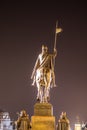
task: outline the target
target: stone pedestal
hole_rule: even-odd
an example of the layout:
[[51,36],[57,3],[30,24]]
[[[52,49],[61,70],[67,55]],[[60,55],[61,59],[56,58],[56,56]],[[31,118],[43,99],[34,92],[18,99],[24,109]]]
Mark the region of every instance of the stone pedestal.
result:
[[32,129],[33,130],[55,130],[55,117],[53,115],[53,106],[49,103],[36,103],[34,106],[34,116],[31,117]]
[[48,103],[36,103],[34,106],[34,116],[53,116],[53,108],[52,104]]

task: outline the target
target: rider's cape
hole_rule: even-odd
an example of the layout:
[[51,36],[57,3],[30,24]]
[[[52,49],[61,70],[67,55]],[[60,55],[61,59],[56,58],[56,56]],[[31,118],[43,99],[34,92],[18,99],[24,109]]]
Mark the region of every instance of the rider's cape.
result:
[[41,55],[42,54],[40,54],[37,59],[33,70],[32,77],[33,80],[36,80],[37,72],[39,70],[44,69],[48,69],[50,71],[51,75],[51,80],[50,87],[53,87],[55,84],[55,80],[54,67],[54,55],[52,54],[46,54],[44,58],[43,58],[41,62],[40,63],[39,59]]

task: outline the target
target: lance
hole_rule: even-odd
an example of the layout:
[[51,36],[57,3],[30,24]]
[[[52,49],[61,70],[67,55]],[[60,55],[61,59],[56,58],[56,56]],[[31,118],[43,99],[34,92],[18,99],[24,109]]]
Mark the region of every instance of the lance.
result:
[[56,23],[55,35],[54,48],[55,49],[56,49],[56,45],[57,37],[58,33],[62,32],[62,29],[60,28],[58,28],[58,20]]
[[[60,28],[58,28],[58,20],[56,23],[55,35],[54,46],[54,53],[56,49],[56,45],[57,37],[58,33],[62,32],[62,29]],[[55,64],[55,58],[54,60],[54,66]]]
[[55,35],[54,45],[54,49],[56,49],[56,47],[57,35],[56,30],[58,26],[58,20],[56,23]]

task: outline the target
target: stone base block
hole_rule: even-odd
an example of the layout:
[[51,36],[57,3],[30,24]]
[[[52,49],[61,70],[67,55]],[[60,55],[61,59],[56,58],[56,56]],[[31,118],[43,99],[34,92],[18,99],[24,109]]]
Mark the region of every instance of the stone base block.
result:
[[32,126],[32,130],[55,130],[55,117],[53,116],[32,116],[31,119]]

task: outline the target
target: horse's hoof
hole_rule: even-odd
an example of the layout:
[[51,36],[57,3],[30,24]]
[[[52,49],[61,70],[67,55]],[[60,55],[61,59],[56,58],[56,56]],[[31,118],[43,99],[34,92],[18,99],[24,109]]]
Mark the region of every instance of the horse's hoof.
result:
[[37,99],[38,103],[40,100],[38,97]]

